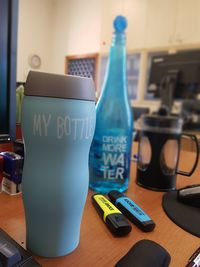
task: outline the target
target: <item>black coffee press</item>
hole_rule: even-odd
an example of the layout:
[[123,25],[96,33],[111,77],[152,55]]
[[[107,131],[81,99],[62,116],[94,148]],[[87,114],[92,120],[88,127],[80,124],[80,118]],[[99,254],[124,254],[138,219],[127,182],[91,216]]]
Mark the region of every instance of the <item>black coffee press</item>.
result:
[[[197,165],[199,156],[199,150],[198,141],[195,135],[188,134],[182,133],[183,119],[179,117],[175,116],[168,115],[167,109],[165,107],[161,107],[156,115],[143,115],[140,122],[141,124],[141,128],[139,131],[139,144],[138,157],[137,170],[136,183],[142,186],[153,190],[162,191],[174,190],[176,187],[176,174],[180,174],[186,176],[191,176],[195,169]],[[180,149],[180,142],[183,135],[188,137],[195,141],[196,147],[196,159],[193,167],[190,172],[186,172],[177,170],[178,163],[179,159]]]

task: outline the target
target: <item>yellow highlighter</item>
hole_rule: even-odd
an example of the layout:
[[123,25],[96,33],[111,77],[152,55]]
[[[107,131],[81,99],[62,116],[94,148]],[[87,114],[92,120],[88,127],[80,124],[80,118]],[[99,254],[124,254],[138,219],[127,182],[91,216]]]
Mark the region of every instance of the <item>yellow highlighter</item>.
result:
[[112,233],[117,236],[124,236],[128,234],[131,230],[132,228],[122,213],[109,201],[106,197],[101,194],[94,194],[92,197],[92,201],[94,206],[99,214],[100,215],[107,226]]

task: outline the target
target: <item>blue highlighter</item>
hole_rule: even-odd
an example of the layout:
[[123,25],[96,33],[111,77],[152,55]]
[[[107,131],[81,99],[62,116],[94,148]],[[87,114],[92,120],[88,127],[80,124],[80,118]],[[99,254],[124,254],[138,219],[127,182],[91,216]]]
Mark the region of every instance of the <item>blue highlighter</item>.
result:
[[113,190],[108,193],[108,197],[109,196],[111,202],[125,215],[128,219],[144,232],[148,232],[152,231],[155,227],[155,222],[138,206],[135,202],[125,195],[115,190]]

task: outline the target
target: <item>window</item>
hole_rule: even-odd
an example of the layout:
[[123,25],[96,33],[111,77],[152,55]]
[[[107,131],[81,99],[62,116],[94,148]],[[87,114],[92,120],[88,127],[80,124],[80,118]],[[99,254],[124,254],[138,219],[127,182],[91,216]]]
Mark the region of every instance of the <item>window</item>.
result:
[[94,54],[78,55],[70,56],[66,56],[65,59],[65,73],[71,75],[86,77],[92,77],[96,85],[97,81],[97,70],[98,58],[98,54],[96,53]]
[[[127,75],[128,91],[129,97],[131,100],[135,100],[137,97],[138,90],[138,86],[140,67],[140,54],[138,53],[136,54],[127,54]],[[107,65],[108,59],[108,55],[105,55],[101,57],[100,76],[100,89],[102,88],[105,76]]]

